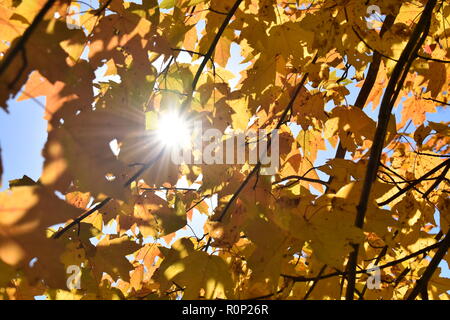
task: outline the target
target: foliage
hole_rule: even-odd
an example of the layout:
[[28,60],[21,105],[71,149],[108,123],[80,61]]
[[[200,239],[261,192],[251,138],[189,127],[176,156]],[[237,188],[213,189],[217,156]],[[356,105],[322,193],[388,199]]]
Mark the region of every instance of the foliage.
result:
[[[48,139],[43,150],[44,168],[38,182],[26,177],[10,182],[10,188],[0,194],[0,296],[4,299],[31,299],[40,294],[52,299],[169,299],[182,298],[363,299],[449,299],[450,279],[440,276],[439,262],[449,261],[450,234],[449,184],[449,118],[439,122],[427,120],[429,113],[444,112],[449,105],[450,59],[450,3],[442,0],[336,0],[298,1],[276,0],[151,0],[138,3],[115,0],[100,0],[97,7],[83,11],[71,27],[67,24],[70,0],[0,0],[0,105],[6,112],[8,99],[17,96],[20,101],[45,96],[45,118],[48,122]],[[153,133],[154,119],[175,105],[184,117],[202,121],[205,127],[246,131],[256,128],[280,131],[280,168],[274,176],[259,175],[263,164],[221,165],[174,165]],[[203,236],[178,236],[180,230],[188,231],[195,222],[194,213],[207,216]],[[80,289],[66,287],[67,268],[73,264],[81,268]],[[232,48],[238,45],[244,69],[238,76],[230,66]],[[381,268],[381,286],[373,290],[366,286],[373,265]],[[368,26],[368,5],[377,5],[384,17]],[[175,187],[180,178],[200,188],[192,190]],[[100,69],[118,81],[103,78],[99,81],[94,72]],[[318,164],[324,150],[337,154]],[[111,151],[110,142],[115,141],[121,150],[118,154]],[[350,92],[359,91],[356,101],[350,106]],[[235,87],[229,84],[234,77],[241,76]],[[177,61],[189,55],[193,63]],[[106,235],[105,227],[116,231]]]

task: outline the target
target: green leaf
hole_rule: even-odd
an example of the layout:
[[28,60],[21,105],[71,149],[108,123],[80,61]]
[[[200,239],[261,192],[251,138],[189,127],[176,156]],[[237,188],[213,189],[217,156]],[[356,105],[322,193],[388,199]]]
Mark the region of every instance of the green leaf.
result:
[[160,8],[165,9],[169,9],[174,7],[175,5],[176,0],[163,0],[160,4]]

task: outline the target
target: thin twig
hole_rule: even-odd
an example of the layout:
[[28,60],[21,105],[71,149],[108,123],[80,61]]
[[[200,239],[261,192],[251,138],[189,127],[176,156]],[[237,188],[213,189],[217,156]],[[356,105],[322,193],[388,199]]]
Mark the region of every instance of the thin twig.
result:
[[224,31],[228,25],[242,1],[243,0],[236,0],[233,6],[230,10],[222,23],[213,40],[207,52],[204,56],[202,61],[195,75],[192,83],[191,92],[189,96],[182,105],[182,109],[186,109],[190,103],[192,99],[193,93],[196,89],[197,84],[204,69],[207,63],[212,57],[212,55]]
[[[442,241],[441,241],[434,244],[424,248],[397,260],[392,261],[383,265],[377,267],[381,270],[383,269],[394,266],[400,263],[411,259],[415,257],[425,253],[436,248],[440,248]],[[317,277],[294,276],[285,274],[281,274],[283,277],[291,279],[296,282],[303,282],[314,281]],[[346,276],[349,272],[336,271],[319,277],[320,280],[325,279],[332,277],[339,276]],[[357,269],[356,274],[367,274],[372,271],[373,267],[368,269],[358,270]]]
[[151,188],[141,187],[140,190],[151,191],[160,191],[167,190],[184,191],[197,191],[197,189],[193,188],[189,188],[171,187],[157,187]]
[[308,290],[303,299],[303,300],[307,300],[316,286],[318,282],[320,279],[320,277],[326,269],[327,267],[326,263],[320,270],[316,278],[311,286]]
[[418,184],[426,179],[441,169],[441,168],[450,164],[450,159],[446,159],[448,160],[444,161],[434,168],[418,179],[412,182],[406,187],[396,193],[386,200],[379,203],[378,202],[378,206],[383,206],[389,203],[413,188]]
[[106,9],[112,1],[113,0],[109,0],[101,7],[100,7],[94,15],[95,16],[99,16],[102,12],[106,10]]
[[317,179],[309,178],[303,176],[291,175],[290,175],[272,183],[273,185],[282,183],[283,182],[289,180],[305,181],[309,182],[322,184],[324,185],[328,185],[328,182]]
[[438,103],[442,105],[450,106],[450,103],[435,99],[431,98],[424,98],[422,99],[432,101]]
[[113,198],[109,197],[108,197],[81,215],[63,228],[59,230],[55,233],[53,234],[52,238],[57,239],[61,237],[65,232],[73,227],[73,226],[78,224],[83,220],[107,204]]
[[444,180],[447,173],[450,168],[450,164],[448,164],[444,169],[439,176],[434,182],[430,188],[423,194],[423,198],[427,198],[430,193]]
[[[221,221],[224,217],[230,208],[241,192],[248,183],[254,174],[258,172],[261,166],[261,162],[259,160],[258,162],[239,187],[225,206],[223,210],[220,215],[216,221]],[[304,86],[309,73],[305,73],[296,88],[288,104],[284,110],[276,126],[275,130],[279,130],[288,113],[292,108],[297,97],[301,90]],[[211,238],[210,236],[204,248],[204,251],[207,251],[211,242]],[[317,61],[318,55],[316,54],[312,61],[313,65]],[[267,143],[267,147],[270,147],[271,143],[270,136]]]
[[[95,206],[91,209],[81,215],[69,224],[55,233],[53,236],[54,239],[57,239],[63,234],[76,224],[80,223],[83,220],[101,208],[108,203],[113,198],[107,197],[101,202]],[[146,163],[142,164],[142,167],[122,186],[125,188],[129,187],[139,176],[143,174],[143,172],[152,166],[156,162],[160,159],[163,154],[165,149],[163,148],[157,156]]]
[[[355,108],[363,109],[367,102],[369,96],[376,81],[380,66],[381,60],[382,55],[378,52],[375,51],[367,73],[366,79],[365,79],[361,89],[355,102]],[[384,22],[380,33],[380,37],[382,37],[386,31],[390,29],[393,24],[395,20],[395,16],[391,15],[388,15]],[[344,159],[347,151],[343,146],[340,140],[336,151],[335,158],[340,159]],[[328,182],[331,183],[332,179],[331,175]]]
[[417,57],[421,59],[428,60],[426,61],[431,61],[441,63],[450,63],[450,61],[448,60],[444,60],[430,57],[426,57],[422,55],[418,54]]

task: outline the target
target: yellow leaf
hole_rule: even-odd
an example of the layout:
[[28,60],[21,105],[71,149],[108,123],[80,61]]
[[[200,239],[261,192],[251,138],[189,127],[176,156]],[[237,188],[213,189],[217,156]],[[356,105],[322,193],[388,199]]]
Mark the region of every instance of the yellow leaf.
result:
[[182,238],[173,244],[171,249],[164,254],[165,257],[159,269],[155,274],[156,279],[160,280],[163,285],[160,289],[167,290],[175,283],[184,289],[183,299],[198,299],[202,290],[206,299],[225,298],[232,298],[232,282],[227,264],[218,256],[210,255],[203,251],[195,251],[193,244],[188,238]]

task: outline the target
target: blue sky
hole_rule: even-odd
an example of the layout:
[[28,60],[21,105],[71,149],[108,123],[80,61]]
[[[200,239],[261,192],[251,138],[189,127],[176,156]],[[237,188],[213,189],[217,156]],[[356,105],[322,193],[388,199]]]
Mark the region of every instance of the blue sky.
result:
[[[14,179],[27,175],[34,180],[38,179],[42,170],[43,160],[41,153],[43,146],[47,138],[47,122],[43,119],[44,111],[35,101],[30,100],[19,102],[11,100],[8,103],[9,114],[0,110],[0,145],[2,149],[2,156],[4,172],[2,182],[2,190],[8,187],[8,181]],[[38,100],[45,104],[45,98],[42,97]]]

